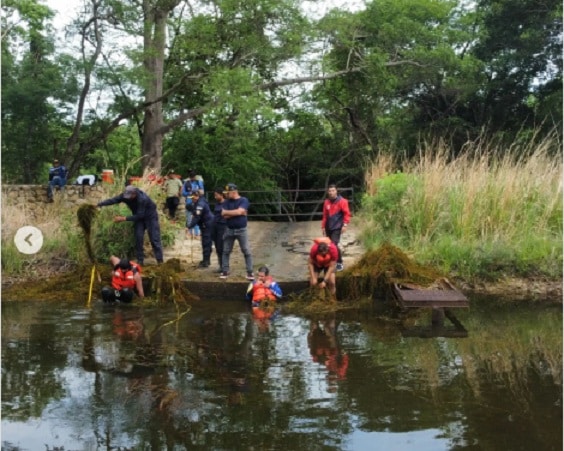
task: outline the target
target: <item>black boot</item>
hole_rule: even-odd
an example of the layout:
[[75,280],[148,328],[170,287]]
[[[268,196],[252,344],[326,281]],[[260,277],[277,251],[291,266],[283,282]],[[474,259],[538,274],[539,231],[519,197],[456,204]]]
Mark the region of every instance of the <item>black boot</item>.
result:
[[200,261],[198,265],[199,268],[206,268],[210,266],[210,265],[209,261],[202,260],[204,261]]

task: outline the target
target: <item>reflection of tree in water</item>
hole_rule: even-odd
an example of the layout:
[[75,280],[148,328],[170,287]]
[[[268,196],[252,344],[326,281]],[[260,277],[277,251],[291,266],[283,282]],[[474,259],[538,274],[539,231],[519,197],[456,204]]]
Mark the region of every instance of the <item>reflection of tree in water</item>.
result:
[[231,404],[238,404],[243,402],[243,394],[249,390],[249,379],[251,352],[254,335],[253,323],[248,316],[238,315],[240,316],[213,318],[207,319],[202,325],[200,339],[198,343],[198,362],[201,370],[212,373],[221,386],[229,388],[227,401]]
[[40,417],[43,410],[51,401],[62,398],[64,394],[64,390],[58,369],[64,367],[67,362],[68,350],[58,339],[60,323],[57,315],[52,313],[48,305],[39,311],[36,317],[30,317],[26,302],[10,304],[10,314],[8,320],[2,313],[2,376],[1,380],[2,400],[2,416],[7,419],[18,421],[25,421],[32,417]]

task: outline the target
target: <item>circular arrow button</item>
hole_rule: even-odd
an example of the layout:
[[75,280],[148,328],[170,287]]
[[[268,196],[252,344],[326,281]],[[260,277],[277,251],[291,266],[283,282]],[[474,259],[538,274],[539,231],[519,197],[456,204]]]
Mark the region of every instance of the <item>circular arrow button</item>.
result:
[[38,252],[41,248],[43,243],[43,236],[42,232],[38,228],[31,226],[25,226],[18,229],[14,237],[14,242],[17,248],[21,253],[26,254],[34,254]]

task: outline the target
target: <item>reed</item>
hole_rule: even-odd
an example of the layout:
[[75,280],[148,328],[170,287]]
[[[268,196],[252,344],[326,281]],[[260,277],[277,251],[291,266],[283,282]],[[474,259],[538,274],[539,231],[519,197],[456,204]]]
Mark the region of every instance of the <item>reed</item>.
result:
[[502,149],[479,142],[469,143],[461,154],[452,159],[450,150],[444,143],[424,144],[417,159],[395,162],[387,155],[380,156],[367,173],[367,188],[361,215],[367,225],[364,238],[368,247],[373,249],[385,241],[390,241],[416,257],[420,262],[438,265],[443,271],[467,277],[489,278],[504,274],[523,276],[540,275],[558,278],[562,276],[562,158],[553,149],[560,147],[555,134],[538,141],[532,141],[512,149]]

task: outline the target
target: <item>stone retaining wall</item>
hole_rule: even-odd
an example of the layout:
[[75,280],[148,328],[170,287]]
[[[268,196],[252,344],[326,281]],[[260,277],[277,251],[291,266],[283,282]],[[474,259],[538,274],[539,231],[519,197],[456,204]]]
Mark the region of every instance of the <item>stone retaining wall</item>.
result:
[[41,218],[46,210],[53,206],[61,207],[67,209],[73,209],[85,203],[96,203],[103,199],[111,196],[110,192],[113,185],[106,185],[102,183],[93,186],[71,185],[67,185],[63,191],[55,190],[53,203],[49,202],[46,185],[2,185],[2,206],[20,206],[33,218],[37,219]]

